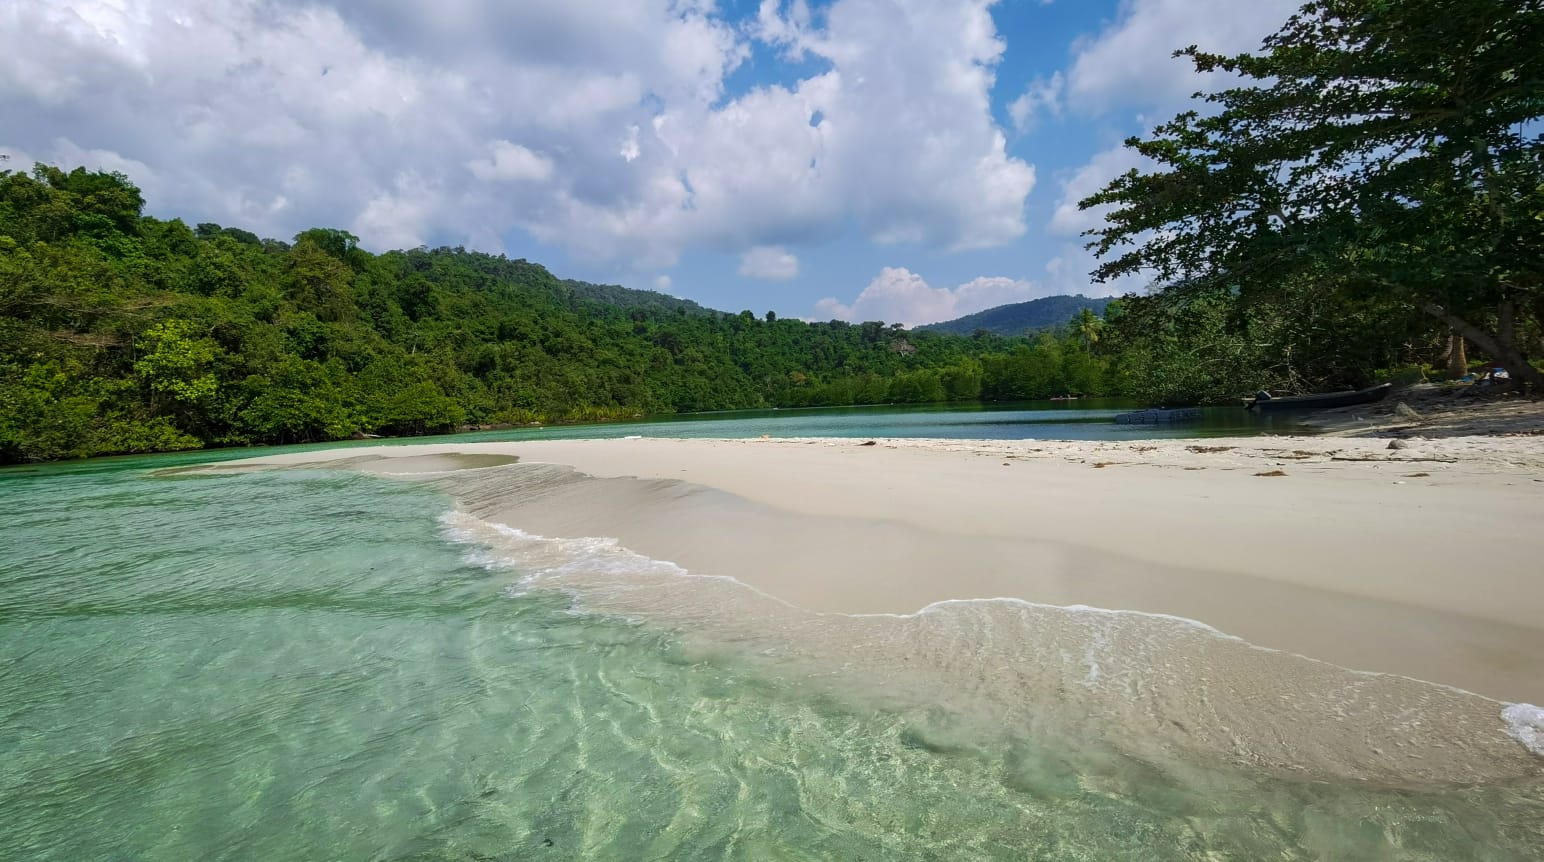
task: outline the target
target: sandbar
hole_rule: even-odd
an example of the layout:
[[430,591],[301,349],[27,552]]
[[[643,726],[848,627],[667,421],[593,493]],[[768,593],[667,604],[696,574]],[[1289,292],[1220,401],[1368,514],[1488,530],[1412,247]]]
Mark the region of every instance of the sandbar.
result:
[[365,464],[373,472],[432,475],[457,467],[467,474],[505,469],[488,456],[518,457],[518,469],[559,464],[595,481],[557,483],[478,502],[481,517],[555,537],[609,536],[639,554],[676,563],[695,574],[729,576],[790,604],[828,614],[908,614],[950,599],[1016,598],[1043,604],[1137,611],[1197,620],[1254,644],[1336,664],[1445,684],[1504,701],[1544,702],[1544,529],[1544,439],[1475,437],[1407,441],[1395,450],[1383,439],[1268,438],[1121,442],[799,439],[725,440],[631,439],[377,446],[274,456],[223,465],[241,467]]

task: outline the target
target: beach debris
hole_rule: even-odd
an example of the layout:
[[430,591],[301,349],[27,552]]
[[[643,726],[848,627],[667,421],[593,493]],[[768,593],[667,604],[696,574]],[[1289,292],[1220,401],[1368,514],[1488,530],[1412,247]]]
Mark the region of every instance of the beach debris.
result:
[[1278,469],[1269,471],[1256,473],[1255,476],[1260,477],[1286,477],[1288,474],[1284,471]]
[[1418,473],[1407,474],[1406,478],[1421,478],[1428,477],[1432,474],[1425,472],[1416,472]]
[[1447,463],[1457,463],[1458,458],[1428,457],[1417,457],[1413,456],[1407,457],[1379,456],[1369,457],[1335,456],[1330,460],[1340,462],[1424,462]]
[[1104,468],[1112,465],[1114,462],[1095,462],[1092,466],[1095,468]]
[[873,440],[868,440],[858,445],[866,447],[877,446],[877,441]]
[[1410,448],[1412,444],[1409,441],[1401,439],[1395,439],[1390,442],[1386,448],[1392,450],[1397,450]]
[[1209,454],[1227,452],[1232,450],[1237,447],[1229,446],[1213,446],[1191,445],[1186,447],[1188,451],[1199,454]]

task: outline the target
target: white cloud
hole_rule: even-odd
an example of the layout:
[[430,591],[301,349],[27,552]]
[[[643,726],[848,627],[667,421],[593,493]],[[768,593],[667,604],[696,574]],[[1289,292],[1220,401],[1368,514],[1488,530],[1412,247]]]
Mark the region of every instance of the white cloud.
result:
[[1061,183],[1062,191],[1049,225],[1050,232],[1054,234],[1076,236],[1103,223],[1103,207],[1080,212],[1078,205],[1080,201],[1099,191],[1112,180],[1132,169],[1150,169],[1153,164],[1137,152],[1122,145],[1099,152]]
[[349,226],[351,232],[362,237],[369,236],[381,245],[393,248],[413,248],[427,243],[430,219],[443,205],[439,191],[428,184],[417,173],[405,172],[396,177],[390,190],[382,190],[367,201],[363,209]]
[[1081,294],[1092,297],[1113,296],[1144,292],[1149,285],[1149,279],[1140,275],[1126,276],[1103,283],[1095,283],[1089,274],[1097,267],[1097,260],[1091,252],[1078,243],[1068,243],[1062,245],[1057,254],[1045,265],[1046,279],[1043,295]]
[[1036,79],[1030,83],[1024,92],[1008,105],[1008,111],[1017,131],[1023,133],[1032,129],[1042,113],[1059,118],[1063,111],[1063,94],[1066,88],[1065,79],[1061,72],[1056,72],[1049,78]]
[[673,283],[671,276],[666,274],[662,274],[655,277],[653,284],[655,290],[668,293]]
[[[1060,92],[1065,109],[1095,116],[1127,111],[1140,122],[1150,124],[1153,117],[1166,118],[1187,107],[1192,93],[1225,84],[1223,77],[1197,75],[1188,59],[1171,57],[1175,50],[1194,43],[1207,52],[1234,53],[1258,49],[1262,39],[1277,30],[1299,6],[1301,0],[1259,0],[1250,4],[1230,0],[1123,0],[1117,18],[1095,37],[1077,43]],[[1078,202],[1103,188],[1109,181],[1131,169],[1150,169],[1152,165],[1135,152],[1119,145],[1098,152],[1062,180],[1059,198],[1047,227],[1052,235],[1075,237],[1102,224],[1103,210],[1079,211]],[[1047,271],[1058,292],[1098,291],[1108,295],[1143,289],[1147,284],[1141,278],[1128,278],[1109,285],[1089,285],[1088,274],[1098,263],[1080,244],[1069,243],[1048,263]],[[1041,103],[1033,84],[1021,99],[1027,100],[1022,109],[1031,120]]]
[[1099,35],[1080,44],[1067,75],[1067,94],[1070,105],[1090,113],[1113,109],[1160,107],[1165,115],[1204,84],[1187,59],[1171,57],[1175,50],[1194,44],[1207,51],[1226,53],[1255,50],[1264,37],[1278,30],[1301,4],[1300,0],[1123,0],[1117,19]]
[[467,166],[478,179],[486,181],[545,181],[553,175],[553,162],[548,158],[520,145],[503,140],[493,142],[490,158],[471,160]]
[[771,246],[756,246],[742,256],[738,274],[746,277],[765,280],[787,280],[797,277],[799,270],[798,258],[781,247]]
[[869,283],[850,305],[831,297],[816,302],[815,313],[817,318],[853,321],[883,320],[913,326],[944,321],[1005,304],[1025,301],[1050,294],[1041,286],[1033,282],[1003,277],[979,277],[951,289],[930,287],[922,277],[905,268],[886,267]]
[[[710,248],[729,253],[833,238],[854,227],[873,240],[959,249],[999,246],[1025,233],[1024,202],[1036,179],[1032,166],[1007,154],[1005,137],[989,111],[995,66],[1003,50],[985,0],[836,0],[815,16],[802,1],[763,3],[754,26],[732,25],[706,0],[571,0],[562,4],[451,0],[436,4],[303,3],[297,0],[9,0],[0,11],[0,148],[47,154],[57,138],[140,164],[152,212],[218,221],[281,237],[315,225],[352,225],[370,248],[409,242],[463,242],[490,250],[513,228],[582,256],[650,268],[669,266],[685,248]],[[754,38],[809,60],[803,79],[726,94],[725,79],[748,58]]]

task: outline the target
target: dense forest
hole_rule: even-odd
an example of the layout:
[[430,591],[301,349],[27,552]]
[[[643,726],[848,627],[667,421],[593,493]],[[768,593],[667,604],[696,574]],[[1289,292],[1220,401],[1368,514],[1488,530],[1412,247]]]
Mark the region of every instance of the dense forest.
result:
[[38,165],[30,172],[0,172],[0,462],[214,446],[328,440],[359,434],[424,434],[474,425],[585,420],[735,408],[1046,397],[1068,391],[1114,391],[1087,337],[1051,333],[1036,340],[910,332],[880,323],[809,323],[743,312],[728,315],[658,293],[560,280],[539,265],[457,249],[367,252],[345,231],[313,228],[284,243],[237,228],[144,217],[141,192],[123,175]]
[[0,463],[217,446],[322,441],[363,434],[416,435],[486,425],[611,419],[715,409],[1038,399],[1064,394],[1127,395],[1155,403],[1225,403],[1260,386],[1299,390],[1364,383],[1399,366],[1416,377],[1443,357],[1447,331],[1399,303],[1308,295],[1246,301],[1234,292],[1130,296],[1111,304],[1102,318],[1086,310],[1065,327],[1015,339],[980,332],[969,337],[869,323],[817,323],[714,311],[663,294],[560,280],[538,265],[453,248],[367,253],[344,231],[313,228],[284,243],[234,228],[144,217],[139,191],[122,175],[38,166],[30,173],[0,172]]

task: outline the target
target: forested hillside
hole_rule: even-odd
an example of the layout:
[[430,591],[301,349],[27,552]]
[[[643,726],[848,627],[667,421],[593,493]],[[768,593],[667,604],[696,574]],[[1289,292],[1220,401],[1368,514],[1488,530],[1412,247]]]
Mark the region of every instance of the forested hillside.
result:
[[[1068,325],[1015,339],[979,331],[970,337],[877,323],[808,323],[745,311],[730,315],[662,294],[558,279],[540,265],[453,248],[368,253],[345,231],[315,228],[282,242],[236,228],[143,217],[140,191],[121,175],[39,166],[29,173],[0,171],[0,463],[215,446],[333,440],[363,433],[409,436],[480,425],[605,419],[687,411],[783,406],[1028,400],[1066,394],[1129,395],[1153,403],[1227,403],[1258,388],[1303,391],[1358,385],[1393,375],[1416,379],[1444,361],[1453,339],[1447,326],[1398,297],[1326,289],[1323,281],[1297,281],[1274,293],[1254,295],[1207,283],[1116,300],[1101,317],[1084,308]],[[1533,319],[1519,315],[1513,336],[1520,345],[1540,339]]]
[[463,425],[592,419],[729,408],[1041,397],[1072,387],[1093,391],[1102,385],[1087,351],[1032,351],[1025,339],[965,338],[872,323],[816,323],[716,312],[662,294],[560,280],[539,265],[456,249],[367,252],[343,231],[314,228],[285,243],[235,228],[144,217],[140,192],[122,175],[38,166],[32,173],[0,172],[0,462],[210,446],[339,439],[358,433],[397,435],[447,431]]
[[1112,299],[1108,298],[1091,298],[1080,295],[1058,295],[998,306],[948,321],[928,325],[919,328],[931,331],[964,335],[971,335],[980,330],[1003,336],[1016,336],[1039,330],[1055,328],[1071,323],[1084,309],[1101,316]]

